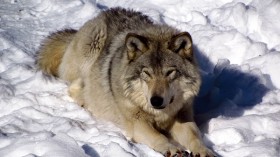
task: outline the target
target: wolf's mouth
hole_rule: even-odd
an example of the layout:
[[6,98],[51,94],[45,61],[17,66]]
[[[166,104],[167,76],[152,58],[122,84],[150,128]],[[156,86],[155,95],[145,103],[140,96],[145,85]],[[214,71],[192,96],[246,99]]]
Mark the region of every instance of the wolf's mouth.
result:
[[154,109],[164,109],[166,107],[164,106],[159,106],[157,107],[153,106]]

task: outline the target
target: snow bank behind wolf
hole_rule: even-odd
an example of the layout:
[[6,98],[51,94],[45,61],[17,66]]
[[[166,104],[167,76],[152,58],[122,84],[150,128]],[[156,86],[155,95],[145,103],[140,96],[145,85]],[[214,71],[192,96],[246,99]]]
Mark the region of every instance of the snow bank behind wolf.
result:
[[66,30],[55,33],[48,37],[43,43],[39,51],[38,60],[38,65],[45,73],[53,75],[67,81],[71,84],[69,90],[70,95],[81,105],[88,109],[93,115],[113,122],[125,131],[128,137],[137,142],[145,144],[167,156],[184,154],[182,150],[188,149],[195,155],[200,155],[201,157],[214,156],[212,152],[204,146],[199,134],[199,131],[193,119],[192,102],[194,97],[198,92],[200,84],[200,79],[195,61],[193,57],[192,44],[191,36],[186,32],[181,32],[169,26],[165,25],[154,24],[148,17],[138,12],[118,8],[114,8],[103,12],[93,19],[87,22],[79,31],[71,30]]

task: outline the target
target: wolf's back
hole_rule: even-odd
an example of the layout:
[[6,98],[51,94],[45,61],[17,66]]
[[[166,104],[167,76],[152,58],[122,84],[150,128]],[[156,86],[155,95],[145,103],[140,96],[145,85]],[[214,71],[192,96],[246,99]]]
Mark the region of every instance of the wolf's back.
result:
[[67,47],[73,38],[77,31],[72,29],[65,29],[67,30],[59,31],[57,32],[52,34],[47,38],[44,40],[39,50],[37,58],[37,64],[39,68],[43,70],[44,73],[58,77],[58,68],[61,62],[63,56]]

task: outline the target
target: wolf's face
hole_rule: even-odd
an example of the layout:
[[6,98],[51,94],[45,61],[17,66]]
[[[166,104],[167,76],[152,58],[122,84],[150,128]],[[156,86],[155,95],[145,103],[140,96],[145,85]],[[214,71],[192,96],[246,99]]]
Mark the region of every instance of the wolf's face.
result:
[[173,83],[178,76],[178,71],[176,67],[174,66],[170,66],[154,68],[150,66],[144,66],[143,64],[143,67],[140,72],[140,78],[142,86],[142,89],[146,98],[148,104],[155,108],[156,109],[161,109],[165,108],[168,104],[171,104],[174,100],[175,94],[175,90],[174,83]]
[[193,61],[192,42],[190,35],[187,33],[181,33],[168,38],[158,40],[134,34],[128,34],[126,39],[127,55],[129,61],[126,73],[125,74],[125,94],[133,101],[145,107],[151,107],[155,109],[163,109],[174,104],[182,103],[182,100],[187,100],[191,96],[195,95],[198,87],[199,85],[199,76]]

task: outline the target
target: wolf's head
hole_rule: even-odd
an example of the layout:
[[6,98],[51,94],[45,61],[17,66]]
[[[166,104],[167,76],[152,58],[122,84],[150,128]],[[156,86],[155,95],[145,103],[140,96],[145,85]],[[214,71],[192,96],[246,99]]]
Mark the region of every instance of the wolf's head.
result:
[[137,104],[147,109],[175,109],[177,110],[185,104],[191,103],[193,96],[197,94],[200,83],[200,79],[194,59],[192,47],[192,40],[190,34],[186,32],[175,34],[167,34],[169,35],[161,34],[157,35],[128,33],[126,36],[125,44],[127,56],[127,66],[126,71],[124,74],[124,90],[126,96]]

